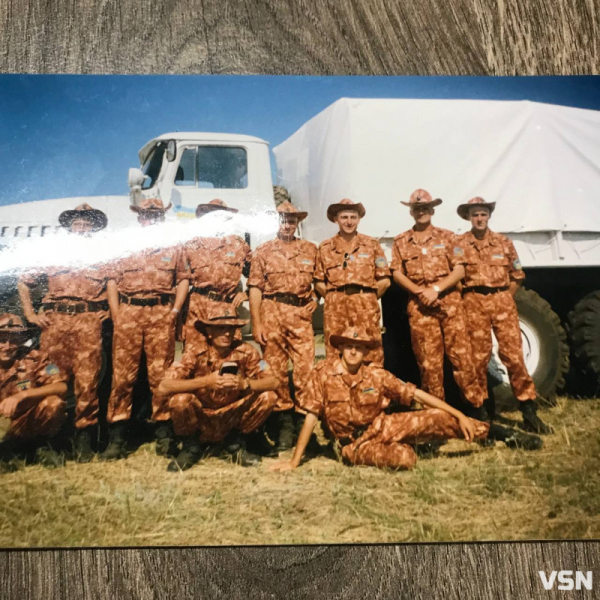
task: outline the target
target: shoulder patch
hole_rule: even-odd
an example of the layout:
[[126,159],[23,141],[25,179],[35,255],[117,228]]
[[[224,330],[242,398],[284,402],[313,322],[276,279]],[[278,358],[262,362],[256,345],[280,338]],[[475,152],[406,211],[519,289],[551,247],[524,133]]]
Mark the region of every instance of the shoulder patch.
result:
[[225,257],[233,257],[235,256],[235,252],[227,252],[225,255]]
[[172,257],[168,256],[162,256],[161,259],[162,262],[169,263],[172,261]]
[[388,263],[386,258],[384,257],[377,257],[375,261],[375,263],[376,267],[380,268],[384,268],[388,266]]
[[513,263],[513,268],[516,270],[522,270],[522,265],[519,259],[516,259]]
[[50,363],[45,367],[45,371],[46,375],[55,375],[61,372],[59,368],[56,364],[52,363]]
[[263,359],[261,359],[259,363],[259,367],[261,371],[266,371],[270,369],[270,367],[267,361]]

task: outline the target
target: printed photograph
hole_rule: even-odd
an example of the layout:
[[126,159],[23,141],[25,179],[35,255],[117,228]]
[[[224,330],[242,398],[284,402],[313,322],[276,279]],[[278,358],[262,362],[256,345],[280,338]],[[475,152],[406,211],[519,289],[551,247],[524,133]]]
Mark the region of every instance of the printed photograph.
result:
[[2,182],[0,189],[0,478],[3,494],[0,547],[173,546],[584,539],[600,537],[600,77],[37,76],[4,74],[0,79]]

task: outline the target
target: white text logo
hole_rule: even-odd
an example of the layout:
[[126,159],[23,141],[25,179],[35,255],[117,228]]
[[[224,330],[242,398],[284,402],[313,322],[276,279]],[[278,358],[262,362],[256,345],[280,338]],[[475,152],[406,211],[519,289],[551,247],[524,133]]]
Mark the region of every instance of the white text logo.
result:
[[562,570],[560,571],[552,571],[548,577],[544,571],[539,571],[539,575],[545,590],[549,590],[553,589],[556,579],[559,583],[557,587],[560,590],[580,590],[584,588],[588,590],[592,590],[592,571],[588,571],[585,573],[581,571],[575,571],[575,578],[573,578],[573,571]]

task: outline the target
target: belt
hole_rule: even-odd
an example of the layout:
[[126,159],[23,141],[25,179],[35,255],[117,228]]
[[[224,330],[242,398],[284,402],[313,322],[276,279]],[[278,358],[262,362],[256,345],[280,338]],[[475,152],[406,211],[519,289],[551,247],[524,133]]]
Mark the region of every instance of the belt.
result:
[[363,293],[376,293],[375,289],[356,284],[347,284],[336,288],[330,291],[342,292],[347,295],[351,295]]
[[475,286],[473,287],[467,288],[464,290],[464,294],[472,292],[484,295],[494,294],[499,292],[509,290],[508,286],[500,287]]
[[208,288],[204,287],[203,288],[192,286],[190,292],[199,294],[207,297],[212,300],[223,302],[231,303],[235,295],[222,294]]
[[108,301],[87,302],[83,301],[81,302],[52,302],[43,304],[44,311],[49,311],[68,314],[82,314],[88,312],[93,312],[108,311]]
[[276,294],[267,295],[263,296],[264,298],[276,301],[282,303],[294,306],[299,307],[305,306],[311,302],[311,298],[301,298],[294,294],[274,293]]
[[119,299],[121,304],[127,304],[135,306],[145,306],[168,305],[173,303],[174,299],[172,295],[168,294],[161,294],[160,296],[147,298],[139,298],[127,296],[123,294],[119,294]]

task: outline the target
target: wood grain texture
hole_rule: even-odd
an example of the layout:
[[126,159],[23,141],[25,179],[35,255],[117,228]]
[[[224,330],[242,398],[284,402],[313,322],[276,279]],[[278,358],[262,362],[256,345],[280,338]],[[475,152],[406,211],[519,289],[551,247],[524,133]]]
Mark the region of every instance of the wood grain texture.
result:
[[[252,73],[275,74],[597,74],[599,70],[600,0],[419,0],[402,2],[389,0],[277,0],[63,0],[0,0],[0,71],[15,73]],[[560,598],[560,592],[544,592],[537,571],[559,569],[593,571],[600,578],[600,542],[531,543],[249,548],[18,550],[0,552],[0,597],[8,599],[76,599],[232,598],[330,598],[499,599]],[[572,592],[568,598],[598,598],[599,581],[594,592]]]

